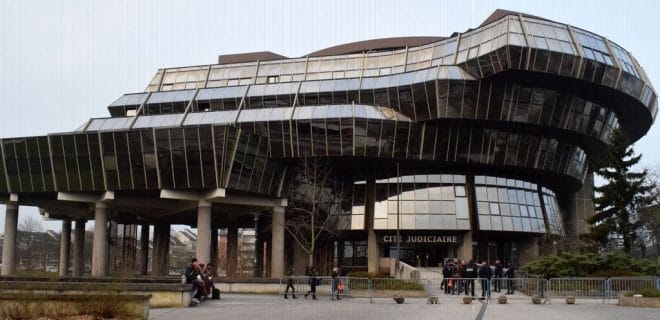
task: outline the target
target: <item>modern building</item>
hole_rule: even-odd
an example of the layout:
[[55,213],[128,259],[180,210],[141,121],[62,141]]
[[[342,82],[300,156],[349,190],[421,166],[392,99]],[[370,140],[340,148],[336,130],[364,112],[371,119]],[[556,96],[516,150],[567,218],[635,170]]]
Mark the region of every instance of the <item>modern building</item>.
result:
[[589,161],[605,148],[612,130],[619,127],[635,142],[648,131],[657,113],[656,94],[642,68],[628,51],[610,40],[586,30],[526,14],[497,10],[478,27],[446,37],[419,37],[380,39],[340,45],[292,59],[268,52],[221,55],[217,64],[159,69],[144,92],[125,94],[108,107],[110,117],[90,120],[71,132],[1,140],[0,198],[7,204],[3,274],[14,273],[16,224],[19,205],[37,206],[69,225],[76,220],[76,230],[84,230],[84,221],[95,219],[92,275],[106,275],[107,221],[155,227],[154,266],[162,264],[166,255],[170,224],[186,224],[197,228],[196,256],[204,262],[210,258],[212,234],[226,227],[231,238],[238,228],[257,227],[257,258],[273,277],[282,275],[286,265],[305,263],[298,245],[286,234],[284,226],[292,214],[285,210],[294,199],[287,199],[288,191],[302,180],[296,169],[302,159],[317,159],[329,176],[323,186],[322,209],[335,217],[337,233],[325,241],[319,256],[322,261],[363,266],[377,272],[381,259],[396,256],[399,242],[401,259],[412,264],[434,265],[449,257],[524,261],[538,255],[540,238],[554,236],[571,237],[585,230],[583,219],[591,213]]

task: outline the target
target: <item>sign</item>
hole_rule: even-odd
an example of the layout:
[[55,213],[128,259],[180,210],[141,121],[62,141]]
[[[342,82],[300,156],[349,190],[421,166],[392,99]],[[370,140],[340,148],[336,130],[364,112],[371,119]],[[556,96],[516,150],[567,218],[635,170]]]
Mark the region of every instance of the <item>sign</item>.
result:
[[[429,244],[436,243],[458,243],[458,236],[452,235],[408,235],[404,236],[399,236],[399,242],[408,244],[419,243]],[[383,242],[388,243],[397,243],[397,235],[384,235],[383,238]]]

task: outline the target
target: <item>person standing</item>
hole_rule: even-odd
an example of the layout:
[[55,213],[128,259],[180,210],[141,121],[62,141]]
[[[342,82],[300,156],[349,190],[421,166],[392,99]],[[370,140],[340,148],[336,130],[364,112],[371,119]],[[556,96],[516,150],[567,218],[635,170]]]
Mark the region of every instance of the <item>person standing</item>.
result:
[[332,270],[332,275],[331,273],[332,279],[332,298],[334,301],[335,295],[337,300],[341,300],[341,298],[339,294],[339,281],[340,283],[339,276],[339,269],[335,266]]
[[482,300],[486,298],[490,299],[491,291],[490,287],[493,271],[487,261],[484,261],[479,270],[479,278],[481,278],[481,282],[482,292],[481,298]]
[[468,295],[471,293],[471,296],[475,297],[475,280],[478,275],[478,268],[475,263],[474,260],[470,260],[470,261],[467,265],[463,271],[463,276],[465,284],[465,294]]
[[456,262],[456,264],[454,268],[453,267],[452,278],[453,285],[452,288],[452,295],[457,294],[459,295],[462,294],[462,289],[464,280],[462,279],[463,275],[463,270],[465,267],[465,262],[461,260],[460,262]]
[[312,267],[308,275],[309,277],[309,281],[310,289],[304,296],[306,300],[307,296],[311,293],[313,301],[314,300],[316,300],[316,288],[319,283],[319,274],[315,267]]
[[494,286],[494,292],[501,292],[501,287],[502,283],[501,283],[503,275],[503,268],[502,264],[500,260],[496,260],[495,262],[494,279],[495,277]]
[[515,268],[511,262],[509,262],[507,266],[508,267],[504,274],[507,279],[507,294],[514,294],[514,284],[515,272]]
[[293,299],[297,299],[297,297],[295,293],[295,288],[293,283],[294,281],[294,268],[292,267],[288,270],[287,274],[287,278],[286,287],[284,295],[284,299],[288,299],[287,295],[290,288],[292,291],[292,297]]
[[[451,291],[451,287],[449,284],[450,279],[452,276],[453,271],[452,267],[452,262],[448,261],[447,262],[442,270],[443,276],[442,286],[444,289],[444,293],[448,295]],[[452,284],[453,286],[453,281]]]

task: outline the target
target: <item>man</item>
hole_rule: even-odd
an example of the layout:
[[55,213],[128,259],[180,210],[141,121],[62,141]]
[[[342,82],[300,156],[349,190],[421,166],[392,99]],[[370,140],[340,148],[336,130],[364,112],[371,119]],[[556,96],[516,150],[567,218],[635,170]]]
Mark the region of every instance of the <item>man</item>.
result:
[[[442,271],[443,275],[442,287],[444,288],[444,293],[448,295],[451,291],[451,287],[449,285],[449,280],[452,276],[453,271],[453,267],[452,262],[448,260],[445,265]],[[453,281],[452,284],[453,286]]]
[[504,274],[507,279],[507,294],[514,294],[514,284],[515,272],[515,268],[511,262],[509,262],[507,266],[508,267]]
[[196,258],[193,258],[188,266],[184,272],[186,283],[192,284],[195,289],[195,294],[192,301],[195,305],[199,304],[201,299],[203,295],[206,295],[205,289],[205,285],[201,277],[201,271],[202,271]]
[[317,270],[313,267],[312,267],[308,275],[309,277],[309,281],[310,289],[304,296],[306,300],[308,296],[311,292],[312,296],[313,301],[314,300],[318,299],[316,297],[316,288],[320,281],[319,274]]
[[487,261],[484,260],[479,270],[479,278],[481,278],[481,282],[482,290],[481,300],[485,299],[486,298],[490,299],[491,292],[490,289],[490,284],[493,273],[493,271]]
[[288,269],[287,278],[287,285],[285,290],[284,299],[288,299],[287,295],[290,288],[292,291],[292,295],[293,299],[297,299],[297,297],[295,294],[295,288],[293,284],[294,280],[294,268],[292,267]]
[[501,279],[503,276],[503,268],[502,264],[500,260],[496,260],[495,264],[494,277],[495,278],[494,285],[494,292],[501,292]]
[[[465,278],[465,294],[468,295],[471,293],[471,296],[475,297],[475,279],[477,278],[478,274],[478,268],[475,263],[474,260],[470,260],[463,272],[463,278]],[[469,288],[470,292],[467,292]]]

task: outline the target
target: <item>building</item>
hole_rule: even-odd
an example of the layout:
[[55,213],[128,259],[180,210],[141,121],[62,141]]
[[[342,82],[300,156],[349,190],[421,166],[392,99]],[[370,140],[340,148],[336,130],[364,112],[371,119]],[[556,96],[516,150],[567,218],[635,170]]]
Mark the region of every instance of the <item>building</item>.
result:
[[[579,28],[520,13],[497,10],[478,27],[446,37],[419,37],[372,40],[331,47],[299,58],[288,58],[269,52],[223,55],[216,64],[159,69],[144,92],[123,95],[109,106],[109,118],[92,119],[70,133],[1,139],[0,194],[8,209],[4,243],[14,244],[18,205],[38,206],[54,217],[83,228],[86,220],[95,219],[92,275],[101,276],[107,274],[107,221],[154,226],[153,267],[165,264],[170,224],[197,226],[196,255],[202,262],[210,258],[212,234],[221,228],[232,230],[254,227],[257,231],[256,265],[266,266],[266,276],[282,276],[286,264],[304,264],[300,249],[286,234],[284,224],[289,220],[287,190],[301,180],[294,170],[300,159],[320,159],[331,176],[322,187],[324,211],[336,218],[338,231],[318,253],[320,261],[365,266],[376,272],[381,259],[396,256],[412,264],[434,265],[450,257],[524,261],[538,255],[541,236],[573,237],[584,230],[583,218],[591,213],[588,161],[604,149],[611,131],[619,126],[635,142],[648,131],[657,113],[656,94],[645,73],[630,53],[612,41]],[[5,244],[3,274],[13,273],[14,249]],[[226,255],[236,257],[237,241],[227,239],[234,251]]]

